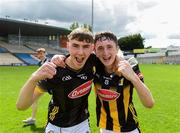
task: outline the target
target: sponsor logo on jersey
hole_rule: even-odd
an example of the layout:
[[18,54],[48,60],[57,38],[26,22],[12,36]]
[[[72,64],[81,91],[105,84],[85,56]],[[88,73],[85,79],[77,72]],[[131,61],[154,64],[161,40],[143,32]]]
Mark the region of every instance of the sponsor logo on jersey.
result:
[[84,73],[76,76],[84,80],[87,80],[87,77]]
[[88,81],[85,83],[76,88],[71,92],[69,93],[68,97],[72,99],[75,99],[81,97],[85,95],[89,92],[90,92],[92,83],[92,80],[91,80],[89,81]]
[[102,100],[107,101],[116,100],[120,95],[121,94],[115,91],[104,89],[99,89],[97,92],[97,93]]
[[62,81],[67,81],[72,79],[73,78],[69,75],[62,77]]

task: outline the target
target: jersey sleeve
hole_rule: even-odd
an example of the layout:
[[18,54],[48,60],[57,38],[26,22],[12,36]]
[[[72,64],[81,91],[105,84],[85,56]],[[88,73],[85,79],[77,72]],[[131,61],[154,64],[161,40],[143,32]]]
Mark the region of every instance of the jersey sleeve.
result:
[[93,74],[97,73],[96,72],[97,62],[98,59],[95,54],[91,54],[86,62],[87,65],[88,63],[89,68],[92,68],[93,70]]
[[104,66],[99,59],[95,54],[91,54],[91,59],[92,57],[93,64],[97,72],[98,71],[99,71],[103,69],[104,67]]
[[47,93],[52,94],[52,87],[53,89],[52,85],[51,80],[47,80],[49,79],[45,80],[42,80],[38,82],[37,87],[37,91],[41,92],[40,93],[44,91],[45,92],[49,92]]
[[144,82],[144,77],[139,68],[139,67],[138,63],[137,65],[133,67],[134,72],[135,72],[142,82]]
[[35,91],[36,91],[42,94],[45,92],[47,92],[39,86],[38,85],[35,87]]
[[94,53],[92,53],[89,58],[89,59],[93,65],[95,65],[97,57],[96,56]]

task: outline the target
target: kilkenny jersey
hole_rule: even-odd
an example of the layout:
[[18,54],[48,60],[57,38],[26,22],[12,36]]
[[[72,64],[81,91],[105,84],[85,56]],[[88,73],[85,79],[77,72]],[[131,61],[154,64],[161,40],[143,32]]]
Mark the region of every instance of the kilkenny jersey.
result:
[[[133,92],[133,84],[122,76],[120,77],[114,74],[109,74],[105,72],[103,68],[99,69],[97,66],[96,71],[96,75],[94,80],[96,95],[97,93],[96,104],[97,122],[97,126],[101,128],[117,132],[124,132],[131,131],[138,127],[139,130],[139,125],[137,117],[137,114],[132,100]],[[138,65],[133,68],[137,75],[143,80],[143,78],[139,70]]]
[[86,62],[86,63],[83,68],[79,71],[75,71],[68,67],[64,68],[59,67],[58,66],[56,75],[51,79],[44,80],[39,82],[39,87],[47,91],[51,94],[52,94],[52,98],[49,104],[48,115],[48,122],[52,123],[54,125],[61,127],[68,127],[73,126],[80,123],[85,120],[89,117],[88,106],[88,96],[90,92],[93,79],[94,72],[93,67],[94,61],[94,57],[95,56],[91,55]]

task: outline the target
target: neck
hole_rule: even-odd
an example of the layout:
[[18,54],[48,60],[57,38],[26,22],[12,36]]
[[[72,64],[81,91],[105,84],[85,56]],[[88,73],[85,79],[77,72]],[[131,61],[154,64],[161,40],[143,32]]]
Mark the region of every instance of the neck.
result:
[[41,61],[45,60],[45,57],[43,57],[40,59]]
[[71,59],[70,55],[65,61],[65,62],[70,69],[77,71],[81,70],[81,68],[79,69],[80,68],[75,68],[71,60]]
[[69,56],[65,61],[65,62],[70,68],[74,69],[73,66],[71,62],[71,57]]
[[113,73],[113,67],[111,66],[106,66],[105,69],[106,72],[109,73]]

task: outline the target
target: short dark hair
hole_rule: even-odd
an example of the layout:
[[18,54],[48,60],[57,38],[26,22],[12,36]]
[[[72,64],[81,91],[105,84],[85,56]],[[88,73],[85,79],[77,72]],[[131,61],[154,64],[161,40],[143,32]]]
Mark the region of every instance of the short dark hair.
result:
[[100,32],[95,34],[94,44],[95,43],[98,41],[110,40],[114,41],[117,46],[118,46],[118,41],[116,35],[114,33],[107,31],[103,31],[105,32]]
[[80,41],[84,41],[88,43],[93,43],[94,41],[92,32],[85,28],[78,28],[74,30],[68,35],[68,39],[71,40],[75,39],[76,40]]

